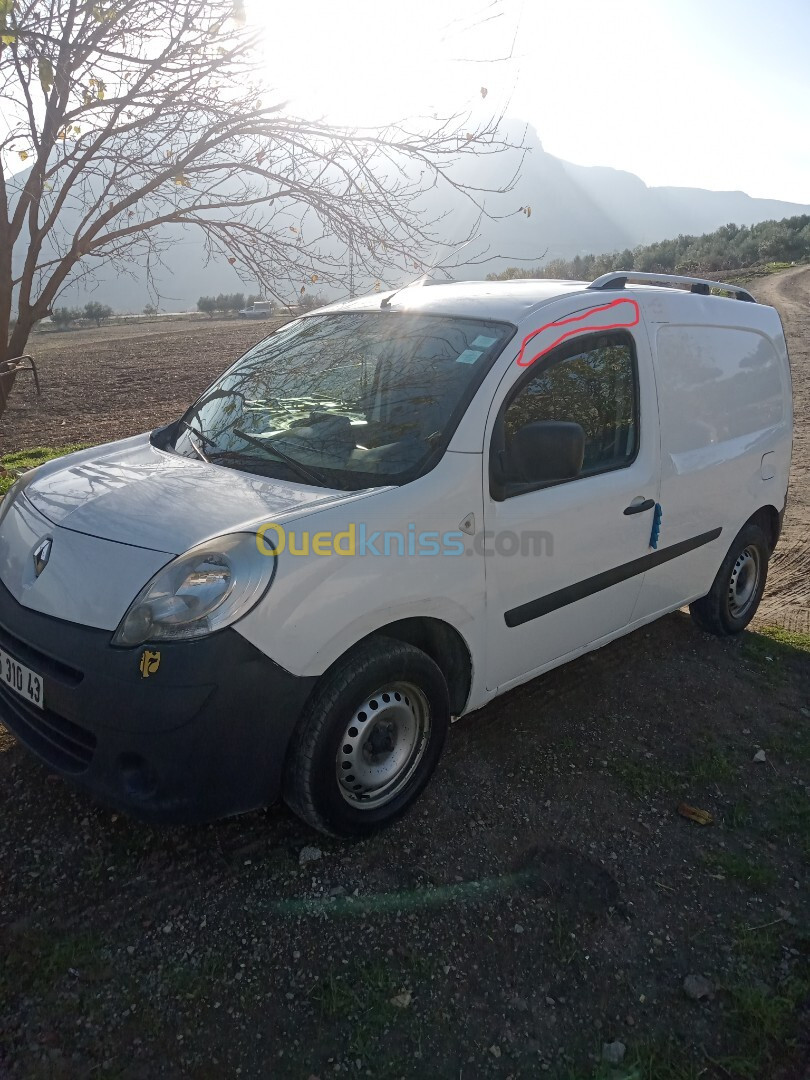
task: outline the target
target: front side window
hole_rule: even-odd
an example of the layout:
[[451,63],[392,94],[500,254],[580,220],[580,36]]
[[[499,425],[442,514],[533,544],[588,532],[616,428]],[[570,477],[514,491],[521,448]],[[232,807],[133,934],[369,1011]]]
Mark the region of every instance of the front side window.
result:
[[181,454],[204,456],[212,463],[278,477],[348,489],[403,483],[425,471],[440,456],[489,366],[515,331],[511,325],[484,320],[392,312],[313,315],[289,324],[256,346],[211,386],[174,427],[172,447]]
[[[522,468],[519,446],[530,424],[546,424],[545,435],[553,441],[556,430],[561,438],[570,436],[571,425],[579,425],[584,435],[581,462],[575,476],[567,475],[556,478],[550,473],[547,483],[552,483],[622,467],[635,459],[638,443],[638,404],[635,351],[629,334],[592,336],[566,345],[546,359],[538,370],[529,374],[507,403],[496,438],[498,459],[502,482],[513,488],[506,494],[517,494],[529,480]],[[530,445],[542,447],[545,443],[535,440]]]

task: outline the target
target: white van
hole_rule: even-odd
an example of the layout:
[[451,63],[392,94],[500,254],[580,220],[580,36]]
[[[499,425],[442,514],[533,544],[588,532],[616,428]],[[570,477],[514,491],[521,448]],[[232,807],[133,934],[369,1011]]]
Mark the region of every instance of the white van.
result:
[[0,507],[0,720],[41,760],[103,801],[154,821],[207,820],[254,809],[282,796],[312,827],[337,835],[363,834],[391,821],[416,799],[436,766],[450,723],[515,686],[688,603],[700,627],[722,635],[742,631],[756,611],[784,513],[791,449],[791,382],[779,315],[736,286],[627,272],[584,283],[538,280],[415,287],[329,307],[287,324],[244,355],[175,422],[154,432],[68,456],[22,476]]
[[238,315],[243,318],[270,318],[273,314],[273,302],[266,300],[258,300],[253,302],[251,306],[239,310]]

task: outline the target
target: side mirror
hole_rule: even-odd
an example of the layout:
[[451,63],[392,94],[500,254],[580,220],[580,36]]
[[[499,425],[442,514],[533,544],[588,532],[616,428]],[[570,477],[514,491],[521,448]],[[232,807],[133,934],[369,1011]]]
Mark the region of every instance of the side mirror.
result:
[[580,474],[584,457],[585,433],[580,424],[564,421],[534,421],[518,429],[513,438],[510,449],[510,457],[514,472],[513,479],[529,483],[543,483],[572,479]]

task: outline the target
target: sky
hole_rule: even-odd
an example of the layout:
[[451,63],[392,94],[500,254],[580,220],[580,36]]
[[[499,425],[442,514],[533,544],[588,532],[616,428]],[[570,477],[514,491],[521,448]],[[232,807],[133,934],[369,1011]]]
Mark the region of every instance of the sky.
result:
[[745,191],[750,195],[810,204],[810,0],[735,0],[734,4],[710,0],[428,0],[342,0],[305,0],[291,21],[275,0],[247,0],[248,18],[265,28],[269,83],[303,113],[350,124],[374,124],[418,114],[471,112],[473,121],[502,110],[533,125],[546,151],[578,164],[608,166],[633,172],[650,185],[674,185]]

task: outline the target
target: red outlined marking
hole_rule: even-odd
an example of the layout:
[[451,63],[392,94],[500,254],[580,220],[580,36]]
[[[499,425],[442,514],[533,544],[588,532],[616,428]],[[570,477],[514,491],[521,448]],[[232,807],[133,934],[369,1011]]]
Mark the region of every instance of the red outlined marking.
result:
[[[549,323],[533,331],[525,337],[516,361],[519,366],[529,366],[546,353],[567,339],[580,333],[631,327],[637,325],[640,321],[639,307],[637,301],[627,298],[619,298],[605,305],[591,308],[581,314]],[[552,331],[575,323],[580,324],[563,332],[534,353],[529,360],[525,358],[528,346],[537,336],[547,331]],[[624,304],[627,313],[624,318],[615,310]]]

